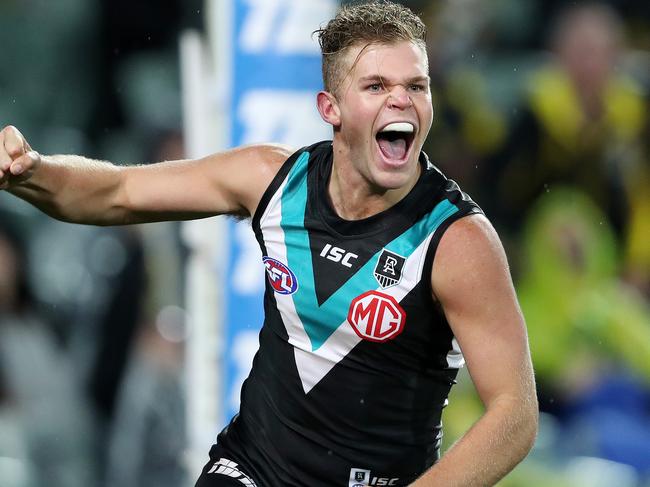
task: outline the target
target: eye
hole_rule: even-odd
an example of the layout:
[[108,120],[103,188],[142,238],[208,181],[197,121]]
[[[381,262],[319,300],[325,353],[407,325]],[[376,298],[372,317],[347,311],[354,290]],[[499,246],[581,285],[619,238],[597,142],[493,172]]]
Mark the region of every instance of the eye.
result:
[[414,92],[422,92],[426,90],[426,86],[423,84],[416,83],[409,85],[409,89]]
[[381,92],[383,88],[381,84],[379,83],[374,83],[369,85],[368,84],[367,89],[368,91],[376,93]]

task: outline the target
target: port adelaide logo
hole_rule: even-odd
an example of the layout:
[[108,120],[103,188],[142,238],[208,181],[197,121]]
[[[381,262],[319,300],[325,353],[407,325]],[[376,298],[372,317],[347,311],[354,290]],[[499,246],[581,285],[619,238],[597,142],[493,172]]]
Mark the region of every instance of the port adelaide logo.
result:
[[374,276],[382,288],[388,288],[400,282],[402,276],[402,272],[406,259],[406,258],[385,249],[383,249],[380,255],[374,270]]

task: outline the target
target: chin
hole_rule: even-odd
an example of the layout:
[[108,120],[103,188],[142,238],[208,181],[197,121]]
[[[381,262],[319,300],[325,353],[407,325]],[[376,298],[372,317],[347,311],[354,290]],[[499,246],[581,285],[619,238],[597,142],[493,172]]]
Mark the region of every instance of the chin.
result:
[[380,151],[376,151],[374,157],[375,163],[374,180],[377,185],[387,190],[398,189],[413,182],[419,176],[418,167],[418,160],[411,148],[408,155],[402,160],[391,160],[386,158]]
[[417,161],[412,162],[410,161],[399,167],[391,167],[387,168],[380,160],[377,166],[378,168],[374,175],[373,180],[378,187],[384,190],[397,190],[414,183],[418,176],[417,167]]

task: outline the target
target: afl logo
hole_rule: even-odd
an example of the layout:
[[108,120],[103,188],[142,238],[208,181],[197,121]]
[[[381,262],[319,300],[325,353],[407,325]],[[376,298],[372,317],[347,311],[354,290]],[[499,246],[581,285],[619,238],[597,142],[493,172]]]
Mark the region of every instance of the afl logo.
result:
[[406,321],[406,313],[394,297],[375,291],[369,291],[353,299],[351,303],[348,314],[348,321],[359,337],[366,340],[378,342],[384,342],[394,338],[402,332]]
[[298,283],[295,275],[286,265],[279,261],[267,256],[263,256],[263,262],[266,270],[268,281],[276,293],[286,295],[295,293],[298,288]]

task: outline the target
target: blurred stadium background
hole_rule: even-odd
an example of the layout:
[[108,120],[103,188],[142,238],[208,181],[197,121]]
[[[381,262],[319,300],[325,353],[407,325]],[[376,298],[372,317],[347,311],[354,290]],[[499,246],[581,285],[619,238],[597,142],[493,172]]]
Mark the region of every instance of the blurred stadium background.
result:
[[[425,148],[435,163],[459,183],[483,207],[504,240],[529,329],[542,413],[538,442],[527,459],[500,486],[650,487],[650,3],[639,0],[614,0],[598,3],[552,0],[403,0],[427,21],[435,123]],[[7,194],[0,194],[0,487],[150,486],[181,487],[192,485],[212,440],[237,405],[238,388],[256,346],[262,269],[246,228],[218,218],[191,224],[166,223],[120,228],[85,227],[55,222]],[[0,123],[16,125],[40,153],[79,153],[125,165],[196,156],[243,142],[273,140],[302,145],[327,136],[327,128],[315,123],[311,94],[319,88],[318,56],[309,33],[330,16],[336,0],[1,0],[0,7]],[[461,375],[444,416],[446,448],[481,414],[467,374]]]

